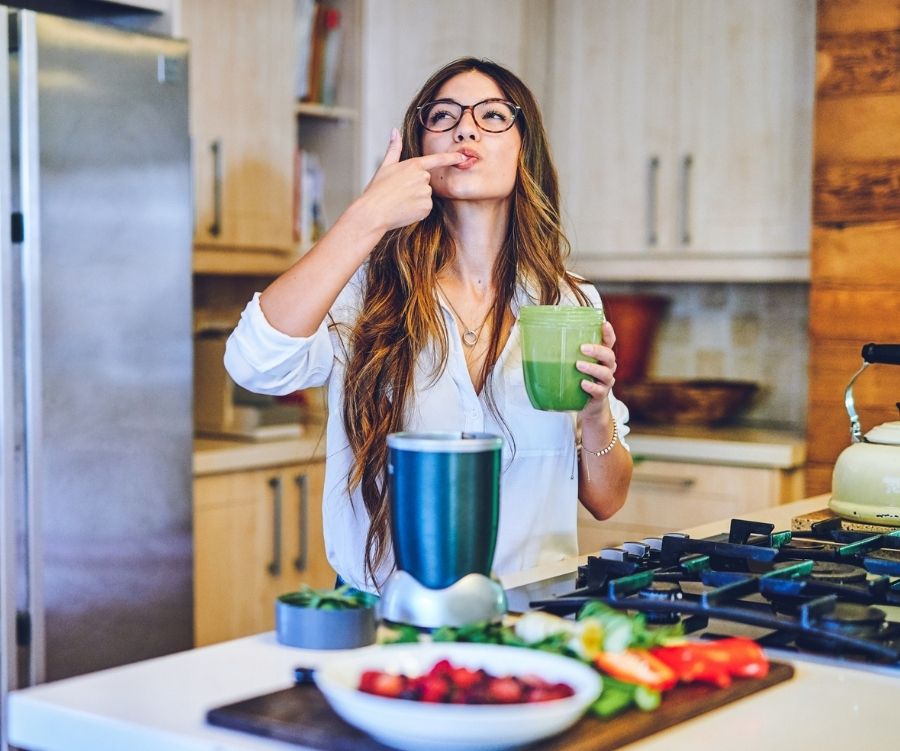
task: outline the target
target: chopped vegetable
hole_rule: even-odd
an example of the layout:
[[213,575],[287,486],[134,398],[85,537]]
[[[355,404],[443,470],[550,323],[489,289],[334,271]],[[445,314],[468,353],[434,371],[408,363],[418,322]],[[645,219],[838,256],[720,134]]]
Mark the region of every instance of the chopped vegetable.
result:
[[644,686],[657,692],[669,690],[676,685],[678,678],[674,670],[667,664],[646,650],[628,649],[620,652],[601,652],[595,655],[593,659],[594,665],[606,674],[623,681]]
[[577,617],[579,622],[592,620],[599,623],[603,631],[602,651],[620,652],[630,647],[641,648],[648,648],[669,643],[674,639],[681,639],[683,635],[683,627],[679,624],[649,628],[642,613],[631,615],[613,608],[600,601],[591,601],[582,608]]
[[592,712],[602,718],[611,717],[635,706],[644,711],[651,711],[657,708],[661,702],[661,692],[640,685],[617,680],[607,675],[602,675],[602,681],[603,685],[601,694],[591,707]]
[[768,661],[759,645],[750,639],[735,637],[714,641],[659,647],[651,651],[654,656],[672,668],[680,681],[687,682],[697,681],[706,682],[722,687],[730,685],[733,677],[764,677],[768,672]]
[[377,596],[351,588],[347,584],[335,589],[315,589],[303,583],[297,591],[281,595],[278,599],[282,602],[299,607],[312,608],[323,610],[345,610],[372,607],[377,601]]

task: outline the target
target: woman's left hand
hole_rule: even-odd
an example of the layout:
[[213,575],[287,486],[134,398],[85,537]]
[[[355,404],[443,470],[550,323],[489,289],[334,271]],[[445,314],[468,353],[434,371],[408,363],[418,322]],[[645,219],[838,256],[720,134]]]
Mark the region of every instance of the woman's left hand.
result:
[[602,327],[602,344],[583,344],[580,351],[588,357],[593,358],[596,362],[581,360],[576,362],[577,369],[587,376],[592,377],[593,381],[587,378],[582,381],[582,389],[589,394],[591,398],[583,410],[583,414],[598,413],[608,410],[607,399],[615,380],[614,375],[616,368],[616,356],[612,349],[616,340],[614,329],[609,322],[605,322]]

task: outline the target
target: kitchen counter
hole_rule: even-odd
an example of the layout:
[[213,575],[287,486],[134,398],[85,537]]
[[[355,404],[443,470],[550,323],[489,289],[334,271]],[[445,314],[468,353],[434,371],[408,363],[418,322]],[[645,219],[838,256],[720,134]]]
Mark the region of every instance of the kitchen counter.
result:
[[193,476],[258,469],[316,460],[324,458],[325,448],[324,425],[318,424],[304,425],[304,432],[297,438],[286,440],[260,441],[247,441],[205,438],[195,438],[193,448]]
[[[151,751],[266,751],[299,747],[205,725],[204,715],[209,708],[288,686],[294,665],[315,665],[328,658],[329,653],[289,648],[277,644],[273,633],[267,633],[15,692],[9,702],[9,739],[15,746],[46,751]],[[897,743],[892,717],[900,699],[900,680],[861,669],[842,668],[798,660],[794,679],[628,746],[641,751],[675,751],[710,747],[710,739],[717,738],[732,751],[869,748],[891,748]],[[791,517],[824,507],[824,496],[775,507],[744,516],[788,529]],[[502,579],[508,588],[573,571],[580,560],[570,559]],[[725,521],[687,530],[696,537],[721,532]]]
[[806,458],[805,436],[798,433],[737,426],[708,427],[700,426],[654,426],[633,424],[627,440],[633,455],[649,459],[722,464],[737,466],[790,469],[802,466]]

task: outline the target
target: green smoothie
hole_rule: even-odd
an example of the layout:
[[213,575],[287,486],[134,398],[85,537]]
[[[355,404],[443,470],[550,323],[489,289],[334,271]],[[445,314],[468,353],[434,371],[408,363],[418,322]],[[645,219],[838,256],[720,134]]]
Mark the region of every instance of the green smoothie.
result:
[[583,409],[590,396],[581,388],[581,381],[587,377],[575,368],[574,363],[523,361],[526,389],[531,403],[536,409],[552,411],[577,411]]
[[520,312],[519,323],[521,335],[523,370],[526,389],[532,406],[537,409],[549,411],[579,411],[585,407],[590,396],[581,388],[581,382],[589,377],[578,371],[575,364],[579,360],[591,361],[579,349],[586,343],[600,343],[604,318],[602,310],[591,307],[565,306],[523,306]]

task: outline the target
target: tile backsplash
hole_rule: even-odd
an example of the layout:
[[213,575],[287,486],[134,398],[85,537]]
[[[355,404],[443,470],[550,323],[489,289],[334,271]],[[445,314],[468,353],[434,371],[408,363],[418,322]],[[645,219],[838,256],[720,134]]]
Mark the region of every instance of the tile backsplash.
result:
[[807,404],[808,320],[808,284],[612,283],[599,282],[597,287],[601,294],[628,293],[650,293],[663,295],[671,301],[651,350],[648,375],[663,378],[725,378],[757,381],[762,387],[753,405],[741,418],[742,423],[800,430],[805,429]]

